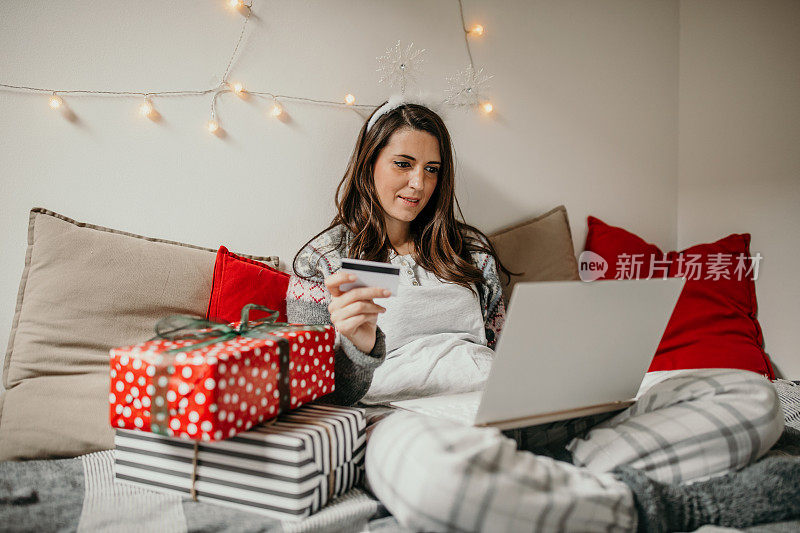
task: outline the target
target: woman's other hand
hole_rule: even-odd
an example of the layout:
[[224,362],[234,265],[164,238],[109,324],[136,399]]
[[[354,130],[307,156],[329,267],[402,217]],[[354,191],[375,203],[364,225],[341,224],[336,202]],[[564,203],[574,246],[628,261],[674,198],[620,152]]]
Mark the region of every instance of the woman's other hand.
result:
[[360,350],[365,353],[370,353],[375,345],[378,314],[387,311],[384,307],[374,303],[372,299],[389,296],[392,292],[378,287],[366,287],[354,288],[344,292],[339,289],[341,284],[354,281],[356,276],[340,271],[325,278],[324,282],[331,295],[331,301],[328,307],[332,323],[337,330],[346,337]]

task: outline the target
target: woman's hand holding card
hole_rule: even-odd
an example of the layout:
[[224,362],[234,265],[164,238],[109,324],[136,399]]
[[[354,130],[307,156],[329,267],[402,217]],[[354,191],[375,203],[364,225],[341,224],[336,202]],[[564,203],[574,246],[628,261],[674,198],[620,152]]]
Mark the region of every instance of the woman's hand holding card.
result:
[[361,287],[343,291],[341,285],[357,280],[355,275],[341,270],[325,278],[325,284],[331,295],[331,301],[328,306],[332,323],[338,332],[345,336],[360,350],[365,353],[370,353],[375,345],[378,313],[386,312],[385,308],[373,302],[373,298],[388,297],[392,292],[380,287]]

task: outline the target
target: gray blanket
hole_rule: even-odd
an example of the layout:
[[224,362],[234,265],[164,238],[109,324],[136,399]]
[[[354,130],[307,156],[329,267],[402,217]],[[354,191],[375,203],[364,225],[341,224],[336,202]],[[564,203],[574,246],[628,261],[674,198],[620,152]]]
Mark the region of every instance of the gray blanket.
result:
[[372,516],[381,516],[379,502],[361,489],[354,489],[309,518],[298,522],[282,522],[256,514],[129,486],[113,482],[113,451],[104,451],[71,459],[0,463],[0,531],[77,531],[242,532],[363,531]]
[[[107,451],[71,459],[0,463],[0,528],[4,531],[118,531],[241,532],[340,531],[401,532],[405,531],[372,496],[362,489],[354,489],[313,516],[300,522],[281,522],[259,515],[113,483],[113,452]],[[800,455],[800,431],[787,426],[787,430],[770,453]],[[800,521],[764,525],[748,529],[753,532],[774,533],[800,530]],[[709,528],[708,533],[721,529]]]

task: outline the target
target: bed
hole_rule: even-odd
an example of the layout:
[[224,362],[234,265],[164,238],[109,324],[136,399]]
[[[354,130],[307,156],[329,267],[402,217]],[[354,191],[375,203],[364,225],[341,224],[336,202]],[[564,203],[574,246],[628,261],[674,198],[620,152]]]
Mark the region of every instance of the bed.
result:
[[[66,459],[0,463],[0,522],[4,531],[98,531],[233,532],[267,531],[274,532],[334,531],[407,532],[363,486],[356,487],[308,519],[295,522],[280,522],[260,515],[200,502],[194,502],[190,498],[154,492],[130,486],[115,484],[113,478],[113,452],[108,450]],[[795,456],[800,462],[800,382],[776,380],[774,384],[780,396],[787,427],[780,439],[765,457],[775,454]],[[755,532],[787,532],[800,530],[800,520],[759,525],[746,530]],[[721,531],[711,526],[706,526],[698,531]]]

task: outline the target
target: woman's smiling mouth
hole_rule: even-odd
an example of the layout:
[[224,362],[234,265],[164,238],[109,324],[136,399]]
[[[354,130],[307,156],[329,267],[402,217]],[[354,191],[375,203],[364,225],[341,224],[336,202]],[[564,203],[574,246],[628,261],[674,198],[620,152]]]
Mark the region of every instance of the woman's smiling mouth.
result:
[[418,204],[419,203],[419,199],[412,199],[401,196],[398,197],[406,204],[410,206],[414,206]]

